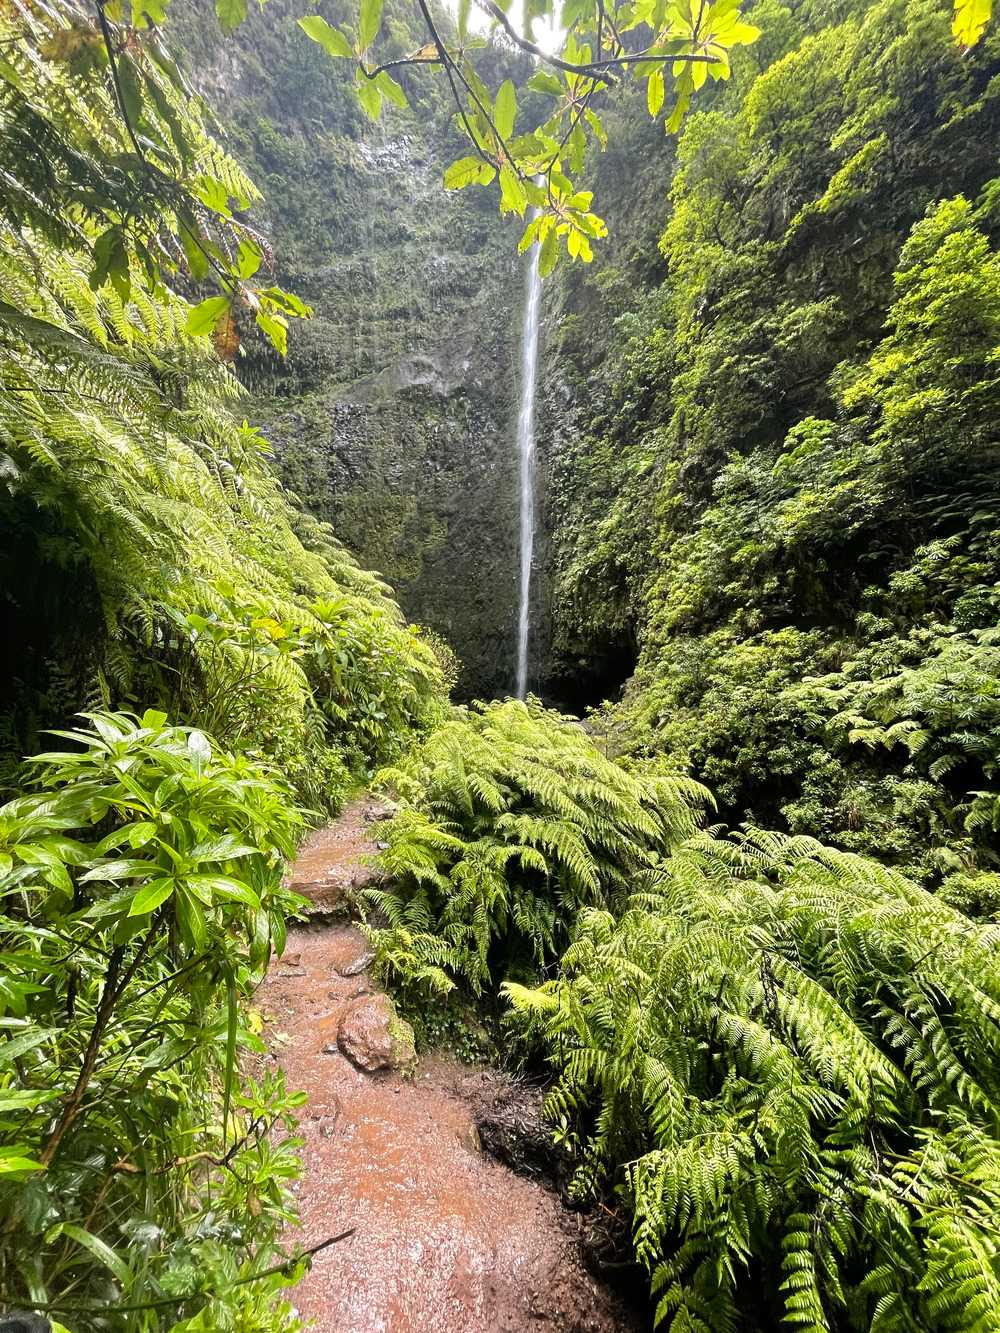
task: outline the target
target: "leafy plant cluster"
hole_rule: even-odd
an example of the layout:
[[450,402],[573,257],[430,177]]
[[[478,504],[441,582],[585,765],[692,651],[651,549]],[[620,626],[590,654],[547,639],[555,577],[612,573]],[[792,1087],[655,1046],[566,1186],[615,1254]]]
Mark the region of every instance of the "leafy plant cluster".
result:
[[998,971],[996,926],[976,923],[892,870],[805,838],[750,831],[732,840],[696,834],[638,882],[618,913],[586,908],[556,977],[535,988],[507,983],[516,1029],[542,1049],[555,1074],[546,1109],[580,1162],[571,1189],[578,1197],[614,1200],[630,1217],[637,1257],[649,1269],[659,1325],[676,1332],[754,1329],[957,1331],[983,1333],[999,1326],[996,1211],[1000,1197],[1000,1142],[997,1137]]
[[385,827],[386,849],[378,856],[388,884],[367,892],[376,967],[383,977],[410,991],[414,998],[445,995],[457,984],[478,995],[507,975],[530,974],[560,951],[582,906],[607,906],[638,873],[694,827],[694,811],[709,795],[688,779],[656,774],[634,775],[602,755],[578,722],[543,709],[535,702],[506,701],[460,711],[378,779],[401,799],[402,809]]
[[655,1296],[657,1324],[676,1333],[712,1333],[735,1328],[982,1333],[997,1327],[1000,1157],[997,1123],[1000,990],[996,931],[885,865],[800,835],[698,828],[708,795],[693,782],[610,761],[582,726],[529,702],[496,704],[460,714],[384,778],[401,800],[380,859],[392,884],[370,894],[377,964],[412,1002],[438,994],[503,994],[510,1005],[507,1034],[529,1062],[546,1064],[553,1079],[544,1105],[556,1137],[575,1164],[569,1195],[624,1219]]
[[558,632],[567,646],[601,644],[610,624],[621,641],[642,640],[636,674],[611,729],[615,744],[640,753],[667,750],[715,792],[727,817],[772,822],[897,862],[924,883],[952,882],[966,903],[991,900],[995,593],[998,498],[995,484],[998,314],[994,162],[996,38],[992,34],[962,61],[951,55],[941,17],[918,0],[831,12],[823,6],[771,16],[766,68],[741,63],[720,102],[690,117],[679,138],[668,222],[661,242],[670,272],[657,295],[619,327],[631,335],[613,373],[612,398],[557,458]]
[[161,712],[141,716],[95,713],[84,729],[58,733],[72,748],[34,756],[34,791],[0,806],[0,1288],[3,1304],[42,1310],[71,1330],[288,1330],[297,1325],[279,1292],[299,1267],[278,1245],[279,1231],[294,1215],[289,1185],[300,1169],[292,1129],[299,1096],[285,1092],[280,1073],[242,1069],[245,1053],[264,1050],[249,1000],[273,950],[283,948],[285,915],[299,904],[281,881],[303,824],[286,785],[261,763],[222,749],[199,730],[168,725]]
[[[4,55],[0,111],[14,151],[6,166],[15,193],[36,199],[37,209],[0,215],[4,239],[0,270],[0,495],[8,576],[7,749],[16,756],[32,745],[39,726],[68,717],[84,702],[157,703],[175,719],[209,727],[235,745],[279,758],[311,804],[334,804],[354,774],[391,756],[410,727],[432,719],[443,690],[436,654],[401,618],[387,588],[356,565],[325,528],[297,513],[267,469],[264,440],[234,413],[242,392],[185,297],[166,286],[166,262],[151,267],[129,249],[125,281],[97,270],[108,209],[141,204],[165,257],[174,243],[179,207],[146,192],[129,155],[129,130],[114,106],[108,66],[69,58],[65,43],[79,37],[70,11],[22,13],[15,5],[0,17]],[[189,145],[185,178],[201,180],[211,164],[231,201],[252,194],[240,171],[202,131],[196,101],[161,103],[150,95],[142,114],[157,119],[160,133]],[[29,124],[37,142],[26,148]]]
[[[736,1],[644,0],[608,4],[601,0],[530,0],[518,23],[510,18],[511,3],[476,0],[493,38],[531,56],[536,66],[524,89],[541,97],[547,112],[518,120],[518,91],[513,80],[504,78],[494,92],[477,57],[488,44],[470,22],[474,0],[459,0],[454,33],[420,0],[416,1],[428,41],[402,57],[380,43],[383,0],[361,0],[350,24],[333,26],[320,14],[299,19],[301,28],[330,56],[353,63],[355,94],[367,114],[377,120],[385,100],[405,108],[408,95],[392,75],[404,68],[441,67],[458,111],[454,120],[473,152],[448,167],[443,181],[450,190],[498,182],[501,214],[529,215],[519,246],[524,250],[538,243],[540,272],[547,277],[565,250],[571,260],[592,261],[592,241],[607,237],[607,223],[591,210],[593,191],[582,187],[590,147],[607,148],[608,138],[602,115],[608,95],[623,83],[637,82],[644,88],[647,113],[656,121],[669,106],[664,122],[668,134],[679,128],[695,93],[707,84],[729,80],[733,51],[756,42],[761,30],[745,18]],[[951,30],[961,52],[978,43],[990,19],[991,0],[958,0]],[[547,40],[535,41],[534,21],[544,24]]]

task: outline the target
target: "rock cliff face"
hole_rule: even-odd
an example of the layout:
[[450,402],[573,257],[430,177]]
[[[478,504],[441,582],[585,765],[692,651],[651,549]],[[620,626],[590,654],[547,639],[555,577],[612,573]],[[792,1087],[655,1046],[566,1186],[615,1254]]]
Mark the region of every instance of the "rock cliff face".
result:
[[[251,415],[271,442],[283,480],[362,562],[387,577],[408,616],[442,633],[462,660],[458,694],[484,697],[513,687],[517,583],[517,468],[514,441],[522,280],[516,251],[517,223],[503,224],[485,192],[444,193],[442,169],[462,151],[445,96],[432,71],[403,72],[411,108],[388,107],[376,126],[363,115],[349,90],[347,62],[333,62],[298,30],[294,19],[317,8],[303,0],[274,0],[225,41],[189,0],[182,30],[188,68],[223,123],[229,141],[265,194],[258,216],[273,245],[278,279],[315,307],[315,319],[293,329],[285,363],[255,344],[237,370],[254,395]],[[408,11],[387,6],[387,28],[401,53],[420,43]],[[327,19],[337,21],[336,6],[325,6]]]
[[674,165],[674,142],[649,118],[641,94],[630,88],[613,93],[602,113],[609,132],[609,149],[590,158],[596,210],[609,222],[609,237],[595,248],[592,264],[561,264],[547,284],[543,296],[546,351],[538,381],[540,533],[537,567],[535,668],[538,693],[577,713],[617,694],[635,667],[640,616],[631,601],[634,572],[620,567],[618,547],[607,527],[616,490],[615,385],[621,375],[622,347],[650,316],[667,270],[657,244],[668,209],[667,197]]

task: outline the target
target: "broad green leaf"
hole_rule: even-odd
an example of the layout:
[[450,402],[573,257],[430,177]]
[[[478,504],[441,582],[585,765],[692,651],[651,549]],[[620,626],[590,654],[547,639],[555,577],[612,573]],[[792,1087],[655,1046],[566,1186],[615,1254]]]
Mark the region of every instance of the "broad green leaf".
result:
[[207,937],[207,922],[201,906],[192,896],[181,888],[177,893],[175,901],[175,909],[179,926],[186,943],[193,951],[199,951],[204,947]]
[[281,316],[269,314],[262,310],[256,312],[255,320],[257,325],[263,331],[280,355],[285,356],[287,352],[287,323]]
[[380,71],[376,78],[375,82],[381,94],[400,108],[406,108],[408,104],[404,89],[385,71]]
[[258,290],[258,295],[275,303],[288,313],[297,317],[310,317],[313,313],[312,308],[295,295],[275,286]]
[[376,83],[359,73],[358,80],[354,86],[361,106],[372,120],[378,120],[380,113],[382,100],[380,91]]
[[383,0],[361,0],[359,16],[359,36],[361,49],[366,50],[373,43],[379,32]]
[[527,87],[534,91],[543,92],[561,98],[566,92],[566,88],[556,76],[546,71],[540,70],[535,72],[527,82]]
[[190,274],[196,281],[200,281],[208,275],[209,269],[209,261],[204,248],[204,240],[193,231],[190,227],[182,225],[180,229],[180,238]]
[[502,214],[513,212],[522,217],[528,202],[526,192],[521,181],[509,166],[505,165],[500,170],[501,201],[500,208]]
[[207,905],[216,897],[226,900],[239,901],[255,908],[261,907],[258,895],[246,884],[229,876],[210,874],[205,874],[192,874],[185,877],[186,886]]
[[248,238],[241,238],[237,258],[237,270],[241,279],[247,280],[254,275],[261,265],[263,257],[262,252],[257,244]]
[[193,728],[188,735],[187,748],[196,769],[200,773],[204,771],[212,756],[211,743],[202,731]]
[[0,1112],[28,1110],[32,1110],[58,1097],[58,1090],[13,1090],[0,1088]]
[[512,135],[516,118],[516,96],[513,83],[509,79],[504,81],[498,92],[494,109],[494,122],[500,136],[505,140]]
[[235,859],[258,853],[259,849],[243,842],[231,834],[223,834],[216,837],[204,840],[196,845],[188,855],[191,864],[198,864],[206,861]]
[[188,334],[194,336],[210,335],[216,324],[230,310],[231,300],[230,296],[216,296],[203,301],[189,311],[185,327]]
[[0,1147],[0,1175],[39,1171],[44,1170],[42,1164],[27,1156],[28,1149],[20,1146],[12,1146],[10,1147]]
[[657,116],[663,105],[665,94],[665,90],[663,69],[659,68],[652,73],[647,80],[647,106],[649,113],[653,117]]
[[138,891],[131,903],[128,914],[129,918],[150,914],[173,894],[175,887],[175,880],[171,875],[152,880]]
[[496,175],[495,169],[488,163],[477,157],[467,156],[451,164],[444,173],[444,186],[448,189],[461,189],[473,183],[489,185]]
[[247,13],[247,0],[215,0],[215,8],[217,17],[222,27],[228,31],[232,31],[245,20]]
[[314,41],[321,45],[331,57],[353,57],[354,53],[348,38],[338,29],[333,27],[320,15],[302,17],[298,21],[300,28]]
[[157,867],[148,860],[138,859],[118,859],[101,863],[80,876],[81,882],[99,881],[113,882],[155,873]]
[[555,229],[550,229],[542,243],[538,259],[540,277],[547,277],[554,269],[559,257],[558,238]]

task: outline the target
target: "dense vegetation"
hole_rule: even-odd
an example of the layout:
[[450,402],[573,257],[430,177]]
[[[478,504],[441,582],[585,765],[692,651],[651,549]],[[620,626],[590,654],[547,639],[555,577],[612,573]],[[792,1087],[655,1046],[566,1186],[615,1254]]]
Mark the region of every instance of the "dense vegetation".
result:
[[[997,926],[975,921],[889,868],[807,838],[749,830],[733,838],[696,828],[708,794],[684,778],[665,777],[645,762],[630,772],[606,758],[576,723],[530,705],[509,702],[456,718],[386,777],[403,800],[381,859],[393,882],[370,896],[386,924],[370,929],[378,965],[412,1003],[460,984],[473,993],[500,981],[513,1009],[510,1031],[527,1061],[544,1060],[556,1076],[545,1105],[560,1141],[577,1162],[569,1193],[578,1203],[627,1208],[636,1256],[649,1271],[659,1319],[675,1333],[735,1329],[989,1330],[997,1327],[1000,1299],[996,1265],[1000,1164],[996,1134],[1000,1004]],[[533,988],[515,979],[553,970],[556,976]]]
[[[728,819],[755,818],[886,858],[964,902],[993,902],[996,655],[997,347],[1000,313],[996,235],[997,37],[962,56],[947,41],[945,16],[921,0],[872,6],[771,8],[761,48],[742,62],[720,101],[692,115],[678,139],[662,248],[667,270],[640,305],[626,285],[638,261],[617,253],[589,287],[563,292],[570,311],[551,376],[594,374],[598,383],[572,429],[553,425],[550,515],[555,550],[554,637],[570,671],[577,657],[620,655],[619,683],[639,661],[615,719],[619,745],[637,752],[667,752],[714,791]],[[602,327],[607,306],[618,315],[610,369],[598,368],[586,330]]]
[[[145,132],[156,135],[175,176],[155,176],[165,196],[216,189],[217,220],[230,231],[210,242],[208,206],[146,196],[149,217],[136,217],[134,192],[118,178],[131,165],[129,135],[116,111],[93,28],[11,14],[4,22],[5,78],[1,86],[6,170],[14,188],[3,196],[0,321],[4,358],[0,420],[3,465],[4,669],[6,748],[15,758],[36,744],[38,726],[66,720],[84,704],[137,702],[162,707],[174,721],[194,723],[279,760],[311,803],[333,805],[354,772],[389,757],[408,727],[432,711],[442,686],[433,651],[405,626],[385,586],[357,567],[330,532],[293,509],[262,459],[267,444],[236,412],[242,391],[215,351],[234,356],[241,336],[222,296],[192,308],[168,280],[187,282],[182,241],[192,247],[184,206],[208,254],[242,252],[245,273],[263,262],[254,234],[233,220],[226,199],[247,206],[256,192],[232,161],[206,136],[197,102],[186,101],[151,57],[135,76]],[[31,136],[45,143],[48,157],[25,151]],[[95,271],[109,252],[123,269]],[[25,199],[34,210],[24,226]]]
[[[502,211],[522,216],[547,273],[565,248],[560,339],[549,351],[549,527],[554,566],[554,650],[566,662],[638,645],[624,696],[584,726],[531,700],[446,709],[447,648],[403,620],[389,592],[276,482],[233,366],[259,377],[309,306],[275,281],[269,244],[248,218],[256,188],[208,131],[209,118],[160,41],[166,2],[0,8],[0,557],[4,563],[3,782],[11,797],[0,809],[0,1298],[51,1313],[58,1328],[287,1331],[298,1322],[282,1292],[307,1257],[281,1248],[297,1161],[293,1093],[251,1061],[261,1046],[252,996],[298,902],[281,881],[303,824],[379,768],[399,807],[385,827],[384,882],[366,895],[376,970],[412,1008],[504,1000],[509,1051],[551,1076],[546,1112],[575,1167],[570,1196],[621,1218],[672,1333],[774,1329],[987,1333],[1000,1328],[1000,1053],[997,555],[998,259],[997,45],[983,0],[963,0],[954,19],[932,0],[754,5],[751,25],[733,5],[569,3],[562,63],[528,46],[501,9],[486,5],[508,44],[468,37],[469,5],[411,26],[366,0],[355,15],[306,16],[296,36],[351,77],[330,94],[343,121],[415,99],[424,64],[444,73],[472,152],[445,173],[448,187],[497,184]],[[618,76],[630,73],[653,120],[683,127],[675,145],[653,147]],[[618,238],[594,261],[605,228],[582,178],[629,183],[608,193]],[[658,259],[629,215],[660,194]],[[269,147],[276,178],[291,183],[299,140]],[[611,129],[623,136],[608,167],[587,156]],[[223,26],[240,26],[244,0],[217,0]],[[189,55],[216,49],[189,14]],[[50,727],[67,747],[22,759]],[[332,171],[348,137],[319,145]],[[289,210],[316,225],[314,197]],[[575,400],[553,429],[552,404]]]
[[0,1280],[5,1300],[49,1310],[75,1328],[278,1329],[288,1327],[288,1306],[275,1298],[288,1257],[275,1245],[281,1225],[295,1213],[287,1186],[298,1172],[297,1141],[286,1133],[300,1099],[285,1092],[279,1072],[238,1077],[237,1049],[262,1049],[243,1008],[271,954],[284,940],[284,917],[297,900],[281,887],[284,859],[293,853],[300,820],[287,792],[261,764],[217,750],[201,731],[167,726],[162,712],[141,717],[95,713],[87,730],[63,733],[74,749],[37,756],[38,791],[0,807],[0,936],[2,940],[0,1102],[5,1144],[0,1150]]
[[[267,244],[240,217],[257,192],[206,131],[206,118],[148,25],[125,31],[118,12],[10,6],[0,12],[0,479],[0,561],[3,567],[2,783],[15,797],[0,809],[0,1302],[44,1309],[75,1329],[290,1329],[296,1322],[279,1292],[300,1265],[277,1246],[293,1207],[286,1185],[300,1168],[289,1129],[296,1100],[271,1072],[253,1075],[243,1056],[261,1045],[249,1000],[297,902],[280,885],[303,823],[299,803],[335,809],[346,790],[439,715],[445,687],[431,642],[404,622],[385,585],[360,569],[327,529],[298,513],[270,472],[261,435],[236,413],[243,394],[229,367],[243,342],[263,333],[282,346],[288,318],[308,313],[300,300],[267,281]],[[41,732],[89,707],[90,728],[64,734],[70,748],[21,766]],[[199,301],[195,286],[212,274],[222,293]]]

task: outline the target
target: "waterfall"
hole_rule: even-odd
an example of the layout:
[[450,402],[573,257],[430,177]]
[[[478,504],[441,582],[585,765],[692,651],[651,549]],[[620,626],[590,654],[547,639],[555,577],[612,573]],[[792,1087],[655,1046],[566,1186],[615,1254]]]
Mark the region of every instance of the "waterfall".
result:
[[535,523],[534,484],[535,425],[535,394],[541,285],[539,270],[539,247],[537,243],[530,247],[522,333],[522,348],[520,406],[517,427],[517,446],[519,465],[520,545],[520,570],[516,682],[516,697],[523,700],[527,694],[531,579]]

